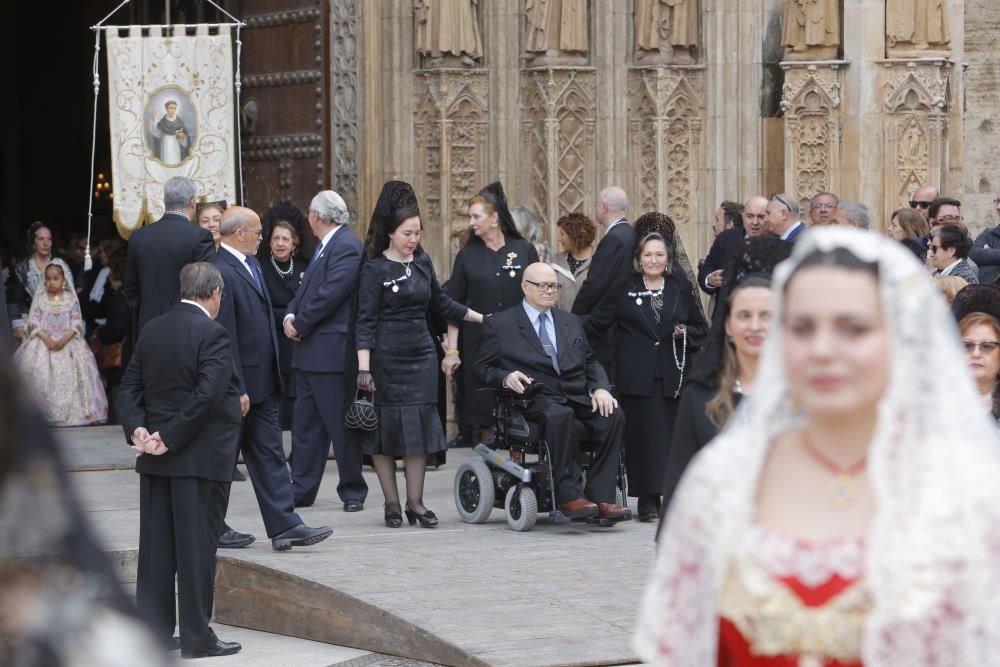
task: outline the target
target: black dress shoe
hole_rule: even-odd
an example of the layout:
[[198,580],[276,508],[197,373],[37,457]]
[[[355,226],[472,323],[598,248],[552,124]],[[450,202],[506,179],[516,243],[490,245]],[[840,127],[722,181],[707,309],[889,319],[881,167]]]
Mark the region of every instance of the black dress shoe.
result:
[[233,642],[224,642],[217,639],[214,644],[204,648],[192,651],[186,651],[182,650],[182,657],[186,659],[193,659],[207,657],[217,657],[221,656],[232,655],[240,651],[242,647],[239,643]]
[[247,481],[247,477],[237,468],[234,469],[233,477],[232,481],[237,482],[243,482]]
[[300,524],[277,535],[272,538],[272,548],[276,551],[282,551],[289,550],[293,547],[309,546],[322,541],[332,535],[332,529],[328,527],[321,527],[313,528]]
[[343,508],[345,512],[355,512],[362,511],[364,507],[363,501],[356,499],[345,499]]
[[640,496],[638,502],[637,517],[640,522],[649,522],[656,521],[659,516],[659,510],[660,500],[659,496],[652,495],[650,496]]
[[218,548],[243,548],[248,546],[255,541],[255,537],[251,534],[240,533],[230,528],[219,537]]

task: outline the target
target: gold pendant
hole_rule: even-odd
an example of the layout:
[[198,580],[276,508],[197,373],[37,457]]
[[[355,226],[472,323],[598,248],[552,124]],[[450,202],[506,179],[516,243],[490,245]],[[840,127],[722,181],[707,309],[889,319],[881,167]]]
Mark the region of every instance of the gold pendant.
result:
[[843,473],[840,473],[831,480],[829,487],[829,493],[830,501],[833,507],[838,510],[847,510],[854,504],[855,500],[854,482],[851,476]]
[[399,289],[398,285],[395,284],[392,286],[392,290],[394,293],[398,293]]
[[636,304],[641,306],[643,302],[642,298],[636,298],[635,301]]

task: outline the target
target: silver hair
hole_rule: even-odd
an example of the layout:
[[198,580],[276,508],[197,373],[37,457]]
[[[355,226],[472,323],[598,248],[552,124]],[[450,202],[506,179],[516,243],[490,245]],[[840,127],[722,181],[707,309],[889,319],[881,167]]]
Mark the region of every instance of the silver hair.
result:
[[531,242],[539,241],[541,234],[541,225],[536,215],[527,206],[519,205],[510,210],[511,215],[514,220],[517,231],[526,239]]
[[227,213],[229,215],[224,215],[219,225],[219,234],[222,236],[230,236],[240,229],[245,230],[249,229],[253,217],[250,210],[238,210]]
[[195,301],[204,301],[211,298],[216,289],[223,290],[224,282],[219,269],[207,262],[195,262],[184,266],[180,274],[180,298]]
[[788,210],[791,217],[796,218],[798,217],[800,210],[798,201],[790,195],[783,193],[779,193],[772,195],[771,199],[777,202]]
[[600,199],[607,205],[609,209],[616,211],[625,212],[628,207],[628,201],[627,196],[623,189],[616,186],[609,186],[600,193]]
[[870,229],[870,212],[868,206],[864,203],[860,201],[844,201],[839,205],[848,220],[852,222],[856,221],[861,229]]
[[810,208],[815,206],[817,199],[822,196],[828,196],[834,198],[834,205],[839,207],[840,200],[835,194],[827,191],[822,191],[815,194],[810,200]]
[[339,194],[331,190],[325,190],[318,193],[312,200],[310,204],[310,210],[315,211],[320,218],[328,224],[347,225],[351,222],[348,210],[345,202]]
[[196,197],[197,191],[192,181],[186,177],[176,176],[169,179],[164,183],[163,194],[164,205],[166,210],[182,210],[187,208],[192,200]]

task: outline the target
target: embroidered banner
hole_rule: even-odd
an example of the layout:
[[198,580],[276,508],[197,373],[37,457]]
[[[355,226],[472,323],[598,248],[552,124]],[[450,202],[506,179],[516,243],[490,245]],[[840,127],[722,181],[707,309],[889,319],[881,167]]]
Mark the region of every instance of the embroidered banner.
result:
[[115,222],[124,238],[144,223],[155,220],[163,214],[163,182],[176,175],[190,178],[204,199],[235,201],[235,150],[232,51],[229,26],[218,26],[218,35],[209,34],[209,26],[199,24],[194,35],[186,35],[184,27],[152,26],[146,37],[139,26],[106,28],[112,165]]

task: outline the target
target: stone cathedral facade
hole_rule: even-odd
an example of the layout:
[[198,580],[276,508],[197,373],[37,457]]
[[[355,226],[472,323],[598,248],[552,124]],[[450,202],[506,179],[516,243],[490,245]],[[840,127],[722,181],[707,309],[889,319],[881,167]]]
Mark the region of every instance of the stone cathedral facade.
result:
[[[690,254],[702,257],[711,241],[710,223],[720,200],[787,191],[803,202],[822,189],[870,204],[876,229],[923,184],[963,199],[966,221],[973,230],[997,223],[991,201],[1000,187],[1000,4],[994,0],[289,0],[281,12],[269,11],[272,3],[247,1],[247,52],[283,25],[293,26],[305,43],[284,48],[306,65],[287,63],[288,72],[263,59],[246,64],[251,84],[243,96],[255,119],[244,157],[249,205],[263,207],[284,199],[306,209],[309,195],[325,184],[345,193],[352,209],[365,223],[383,181],[397,177],[413,183],[421,200],[427,248],[443,276],[448,275],[456,234],[467,227],[466,201],[486,183],[500,178],[512,205],[525,204],[538,215],[555,250],[557,218],[575,210],[593,216],[595,195],[604,185],[621,184],[630,195],[630,217],[655,209],[667,212],[677,223]],[[302,87],[301,130],[288,124],[268,134],[269,86],[285,89]]]

